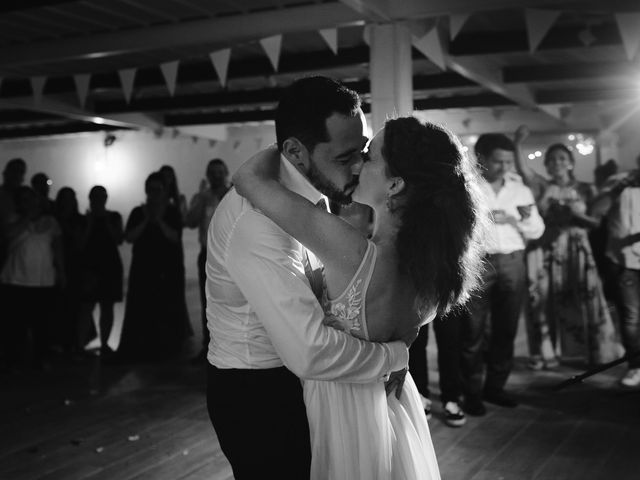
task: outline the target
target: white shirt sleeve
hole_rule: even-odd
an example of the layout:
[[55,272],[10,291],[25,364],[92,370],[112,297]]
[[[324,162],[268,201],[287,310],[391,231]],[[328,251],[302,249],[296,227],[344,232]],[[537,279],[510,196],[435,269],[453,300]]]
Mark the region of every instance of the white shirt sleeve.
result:
[[539,213],[531,190],[522,184],[523,191],[522,196],[524,200],[522,204],[527,205],[532,205],[531,209],[531,213],[528,218],[517,221],[518,229],[525,240],[535,240],[541,237],[544,232],[545,228],[544,222]]
[[298,242],[287,234],[261,213],[252,210],[244,213],[237,221],[230,240],[225,261],[229,273],[240,289],[263,325],[276,351],[287,368],[303,379],[325,380],[355,383],[367,383],[386,380],[391,372],[405,368],[408,362],[408,350],[403,342],[375,343],[358,339],[323,324],[324,312],[310,288],[304,271]]

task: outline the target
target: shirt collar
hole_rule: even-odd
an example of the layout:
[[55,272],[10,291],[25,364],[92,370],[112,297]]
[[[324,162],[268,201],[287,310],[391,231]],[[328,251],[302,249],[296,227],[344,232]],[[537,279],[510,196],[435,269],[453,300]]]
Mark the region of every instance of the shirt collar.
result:
[[302,196],[316,205],[322,198],[328,201],[326,196],[319,192],[304,175],[297,170],[282,154],[281,157],[281,167],[280,178],[282,185],[286,187],[290,190]]

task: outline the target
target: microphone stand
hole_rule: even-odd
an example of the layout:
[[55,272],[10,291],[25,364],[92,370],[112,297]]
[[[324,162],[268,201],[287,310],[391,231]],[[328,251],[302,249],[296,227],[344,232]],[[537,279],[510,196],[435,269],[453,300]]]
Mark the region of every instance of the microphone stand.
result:
[[622,357],[618,359],[595,367],[581,374],[574,375],[568,379],[561,382],[552,388],[554,391],[558,391],[569,386],[582,382],[583,380],[603,371],[607,370],[615,366],[640,356],[640,351],[633,354],[626,354]]

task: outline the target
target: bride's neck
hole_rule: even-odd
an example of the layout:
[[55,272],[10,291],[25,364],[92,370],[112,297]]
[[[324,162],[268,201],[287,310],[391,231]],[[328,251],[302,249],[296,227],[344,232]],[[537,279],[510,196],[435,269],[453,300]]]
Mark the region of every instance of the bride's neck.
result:
[[372,240],[377,246],[391,246],[395,245],[400,225],[399,218],[385,208],[375,210],[375,221]]

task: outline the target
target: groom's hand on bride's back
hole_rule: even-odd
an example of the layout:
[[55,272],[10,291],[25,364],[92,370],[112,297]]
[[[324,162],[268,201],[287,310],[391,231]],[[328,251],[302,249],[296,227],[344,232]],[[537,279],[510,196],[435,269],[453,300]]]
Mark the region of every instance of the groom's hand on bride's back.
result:
[[[390,373],[389,379],[385,383],[385,389],[388,396],[395,391],[396,398],[400,399],[407,371],[407,368]],[[408,330],[398,339],[404,342],[408,349],[419,334],[419,326]]]
[[404,383],[407,371],[407,367],[403,369],[398,371],[393,372],[389,375],[389,379],[385,383],[385,388],[387,396],[395,392],[395,397],[399,400],[401,396]]

